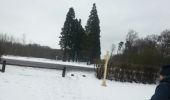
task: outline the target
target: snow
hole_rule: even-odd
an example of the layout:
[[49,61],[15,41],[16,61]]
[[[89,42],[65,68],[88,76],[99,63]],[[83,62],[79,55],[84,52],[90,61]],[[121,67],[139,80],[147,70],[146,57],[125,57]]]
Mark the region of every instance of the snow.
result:
[[27,57],[16,56],[8,55],[3,55],[2,58],[5,59],[9,59],[20,60],[25,61],[40,62],[54,64],[66,65],[77,66],[81,67],[94,68],[94,65],[87,65],[86,63],[80,62],[64,62],[60,60],[56,60],[41,58]]
[[[133,83],[124,83],[112,81],[107,81],[107,87],[105,87],[101,86],[102,80],[99,80],[95,78],[94,72],[67,71],[66,73],[66,77],[63,78],[61,74],[62,74],[62,70],[47,69],[35,68],[27,67],[23,67],[7,65],[6,67],[6,71],[7,72],[3,73],[0,72],[0,100],[149,100],[153,93],[156,86],[156,85],[141,84]],[[71,74],[75,74],[72,77]],[[83,77],[84,74],[87,77]]]

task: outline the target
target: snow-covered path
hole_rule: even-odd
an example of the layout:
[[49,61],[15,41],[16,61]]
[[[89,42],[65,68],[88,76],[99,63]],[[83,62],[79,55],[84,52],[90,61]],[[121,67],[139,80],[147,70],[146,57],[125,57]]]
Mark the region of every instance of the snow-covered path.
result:
[[43,63],[56,64],[63,65],[74,66],[81,67],[90,68],[94,68],[94,65],[87,65],[87,63],[83,62],[85,63],[81,62],[64,62],[60,60],[55,60],[42,58],[28,57],[15,56],[9,55],[4,55],[3,54],[2,59],[9,59],[14,60],[25,61],[38,62]]
[[[35,68],[25,67],[11,66],[7,65],[6,72],[4,73],[0,73],[0,100],[149,100],[152,94],[154,93],[155,85],[148,85],[132,83],[123,83],[111,81],[107,81],[107,87],[102,87],[101,84],[101,80],[96,79],[94,75],[94,73],[82,72],[67,72],[66,78],[62,78],[61,75],[62,72],[58,70],[45,69]],[[74,73],[74,76],[70,75]],[[84,74],[87,77],[83,77]]]

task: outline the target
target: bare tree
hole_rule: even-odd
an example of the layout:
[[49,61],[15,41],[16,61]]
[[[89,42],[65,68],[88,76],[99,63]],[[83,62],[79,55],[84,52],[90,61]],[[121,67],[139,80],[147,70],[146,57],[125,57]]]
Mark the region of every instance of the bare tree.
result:
[[159,40],[160,49],[162,57],[166,57],[170,56],[170,30],[167,30],[163,31],[159,37],[158,42]]
[[114,43],[113,43],[111,48],[110,57],[114,56],[113,55],[113,53],[116,47]]
[[126,42],[125,46],[126,44],[126,49],[131,49],[131,47],[135,45],[135,42],[138,38],[138,33],[132,30],[130,30],[127,35],[126,38]]
[[119,41],[118,47],[117,54],[120,52],[124,44],[125,43],[121,41],[120,43]]
[[24,46],[26,43],[26,35],[25,32],[22,36],[22,42]]

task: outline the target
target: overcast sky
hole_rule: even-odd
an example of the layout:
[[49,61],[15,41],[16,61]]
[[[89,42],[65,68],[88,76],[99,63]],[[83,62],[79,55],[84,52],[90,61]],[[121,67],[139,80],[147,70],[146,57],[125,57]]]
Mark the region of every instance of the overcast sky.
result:
[[112,42],[117,45],[118,42],[125,39],[127,32],[132,29],[138,32],[139,36],[143,37],[150,34],[159,34],[166,29],[170,29],[170,0],[0,0],[0,33],[7,33],[16,37],[22,37],[24,33],[26,36],[27,43],[31,42],[49,46],[53,48],[60,48],[59,44],[58,46],[60,33],[62,28],[68,11],[70,7],[74,8],[77,18],[81,18],[83,26],[85,26],[93,3],[96,3],[97,8],[100,21],[101,31],[101,43],[102,53],[105,53],[106,50],[110,50]]

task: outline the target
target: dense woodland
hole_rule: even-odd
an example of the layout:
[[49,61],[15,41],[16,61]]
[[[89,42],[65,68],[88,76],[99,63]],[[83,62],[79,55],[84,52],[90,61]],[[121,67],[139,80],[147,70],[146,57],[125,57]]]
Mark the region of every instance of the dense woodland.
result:
[[57,59],[61,60],[62,58],[62,51],[58,49],[53,49],[47,46],[42,46],[38,44],[26,44],[23,42],[21,42],[21,41],[26,41],[23,39],[19,39],[22,40],[19,42],[18,39],[14,38],[13,36],[9,36],[6,34],[1,33],[0,36],[0,55],[4,55],[2,54],[9,55],[23,56],[32,57],[46,58],[51,59],[56,59],[57,56]]
[[[110,60],[108,66],[109,67],[108,70],[107,78],[111,80],[123,81],[132,82],[152,83],[155,83],[159,73],[159,68],[163,65],[170,64],[170,30],[165,30],[159,35],[154,35],[156,34],[146,36],[145,38],[140,38],[138,37],[138,33],[132,30],[128,32],[125,42],[121,41],[118,45],[117,54],[113,55],[111,55]],[[103,66],[99,66],[97,69],[97,76],[98,78],[102,78],[103,76]],[[113,47],[112,51],[114,49]]]

